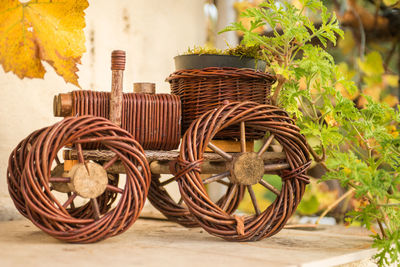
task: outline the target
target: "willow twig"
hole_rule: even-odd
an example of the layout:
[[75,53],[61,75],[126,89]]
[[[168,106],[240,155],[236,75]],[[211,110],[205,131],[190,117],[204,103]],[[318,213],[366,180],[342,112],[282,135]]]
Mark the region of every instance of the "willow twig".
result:
[[316,222],[315,224],[318,225],[321,219],[326,216],[326,214],[339,204],[341,201],[349,196],[354,193],[355,189],[353,188],[352,188],[349,190],[334,202],[328,206],[325,210],[320,216]]

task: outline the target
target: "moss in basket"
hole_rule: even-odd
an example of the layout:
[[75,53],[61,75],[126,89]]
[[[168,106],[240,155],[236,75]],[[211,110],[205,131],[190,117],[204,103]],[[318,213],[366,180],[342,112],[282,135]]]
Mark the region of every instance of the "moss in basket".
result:
[[195,46],[192,48],[188,48],[188,50],[182,55],[203,55],[207,54],[212,55],[229,55],[243,57],[247,57],[257,59],[262,59],[262,50],[259,45],[251,46],[239,45],[234,47],[230,47],[224,50],[210,47]]

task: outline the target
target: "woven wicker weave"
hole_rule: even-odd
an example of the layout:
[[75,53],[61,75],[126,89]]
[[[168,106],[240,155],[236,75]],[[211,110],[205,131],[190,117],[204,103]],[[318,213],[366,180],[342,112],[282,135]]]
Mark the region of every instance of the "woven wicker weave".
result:
[[[253,102],[243,102],[241,103],[231,103],[210,111],[204,114],[191,124],[182,140],[178,162],[178,169],[175,175],[183,199],[195,220],[209,233],[230,241],[256,241],[273,235],[279,232],[296,209],[305,191],[305,187],[309,182],[309,177],[305,174],[311,163],[305,137],[301,134],[299,129],[285,111],[277,107],[269,105],[259,105]],[[281,177],[282,185],[281,190],[274,189],[277,196],[274,202],[263,210],[250,215],[242,216],[235,214],[231,215],[211,200],[206,190],[201,174],[200,166],[203,161],[204,152],[217,133],[228,126],[242,124],[245,131],[243,140],[247,140],[247,134],[253,127],[270,133],[273,138],[281,144],[286,155],[287,168],[277,171],[277,175]],[[233,193],[245,186],[239,182],[233,184],[233,188],[225,199],[232,201],[237,201]],[[265,187],[265,192],[274,186],[266,185],[264,179],[258,182]],[[232,177],[232,172],[214,175],[222,177]],[[266,141],[266,145],[264,152],[269,147],[270,142]],[[248,193],[252,192],[251,186],[247,185]],[[253,204],[256,210],[256,197],[254,196]],[[268,173],[267,168],[264,173]]]
[[[177,71],[170,75],[167,79],[171,86],[171,93],[180,96],[182,103],[182,134],[187,130],[191,122],[209,110],[222,105],[224,101],[250,101],[262,104],[270,104],[270,90],[271,86],[276,80],[274,76],[270,74],[249,69],[211,67],[202,69],[190,69]],[[235,126],[223,130],[216,136],[217,138],[232,139],[239,138],[240,134],[239,129]],[[253,139],[260,138],[264,133],[260,131],[254,130],[248,133],[248,138]]]

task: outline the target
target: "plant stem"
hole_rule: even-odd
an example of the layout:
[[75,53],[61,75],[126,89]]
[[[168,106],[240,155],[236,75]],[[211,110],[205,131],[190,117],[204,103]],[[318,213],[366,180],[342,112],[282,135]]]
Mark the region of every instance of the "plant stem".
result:
[[309,151],[313,157],[314,159],[317,163],[321,163],[325,161],[326,157],[326,151],[325,147],[321,144],[322,152],[322,156],[320,157],[315,151],[309,144],[310,143],[307,143],[307,147]]
[[282,75],[278,75],[278,84],[271,99],[271,101],[273,105],[277,105],[277,101],[278,101],[279,94],[283,86],[286,81],[286,80]]

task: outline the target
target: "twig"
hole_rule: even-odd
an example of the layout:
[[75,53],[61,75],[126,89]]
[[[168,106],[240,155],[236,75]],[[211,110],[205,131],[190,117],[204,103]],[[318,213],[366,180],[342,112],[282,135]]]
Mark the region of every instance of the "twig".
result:
[[378,219],[377,218],[377,222],[381,232],[382,236],[382,237],[386,238],[387,237],[382,224],[380,220]]
[[353,7],[351,11],[353,13],[357,20],[359,25],[360,37],[361,41],[360,46],[360,59],[363,60],[364,60],[365,49],[366,43],[366,35],[363,23],[361,18],[359,14],[354,7]]
[[320,216],[316,222],[315,224],[318,225],[321,219],[326,216],[326,214],[339,204],[341,201],[349,196],[353,193],[354,193],[355,189],[353,188],[352,188],[349,190],[334,202],[328,206],[325,210]]
[[315,224],[295,224],[291,225],[285,225],[284,228],[287,229],[302,228],[308,228],[313,229],[317,228],[317,225]]
[[320,163],[324,161],[325,161],[326,157],[326,151],[325,147],[321,144],[322,150],[322,156],[320,157],[310,145],[311,144],[307,143],[307,146],[311,154],[316,162]]
[[374,22],[374,28],[376,31],[378,20],[378,16],[380,8],[381,2],[383,0],[379,0],[375,2],[375,7]]
[[389,53],[386,58],[384,63],[385,71],[386,69],[386,72],[389,67],[390,61],[397,47],[398,42],[398,38],[395,38],[392,43],[392,46],[389,52]]
[[400,206],[400,203],[388,203],[386,204],[378,204],[378,206],[391,207],[396,206]]

